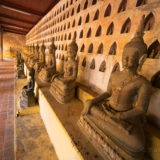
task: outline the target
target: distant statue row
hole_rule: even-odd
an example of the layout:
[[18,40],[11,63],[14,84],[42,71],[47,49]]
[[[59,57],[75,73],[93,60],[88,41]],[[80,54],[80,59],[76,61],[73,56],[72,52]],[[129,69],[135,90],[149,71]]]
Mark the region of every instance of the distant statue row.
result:
[[55,99],[61,103],[65,103],[68,102],[74,97],[75,93],[75,81],[77,77],[78,67],[77,62],[75,59],[78,49],[78,47],[74,39],[69,45],[67,49],[67,61],[65,61],[64,65],[64,69],[62,73],[58,73],[56,70],[56,59],[55,57],[56,47],[54,43],[54,39],[52,39],[52,42],[49,48],[49,54],[45,55],[45,50],[46,48],[43,42],[40,53],[39,52],[39,46],[37,45],[35,51],[35,47],[32,47],[31,53],[35,53],[33,54],[32,54],[26,58],[26,62],[29,67],[30,68],[34,68],[35,70],[38,74],[38,79],[45,83],[47,82],[51,82],[50,92],[55,98]]

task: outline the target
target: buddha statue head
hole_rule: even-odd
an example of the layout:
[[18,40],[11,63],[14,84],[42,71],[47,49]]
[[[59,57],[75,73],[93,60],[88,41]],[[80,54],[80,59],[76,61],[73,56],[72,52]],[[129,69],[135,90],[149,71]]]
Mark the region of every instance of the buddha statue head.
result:
[[71,58],[75,58],[78,50],[78,47],[75,41],[75,39],[73,39],[71,43],[69,45],[67,49],[67,56]]
[[144,42],[143,38],[144,32],[143,34],[144,26],[144,18],[145,18],[143,15],[139,26],[137,30],[135,35],[134,36],[131,40],[131,41],[127,43],[124,47],[123,53],[122,56],[122,60],[123,68],[126,69],[130,69],[136,71],[138,70],[136,69],[140,69],[143,64],[145,59],[146,59],[147,55],[147,46]]

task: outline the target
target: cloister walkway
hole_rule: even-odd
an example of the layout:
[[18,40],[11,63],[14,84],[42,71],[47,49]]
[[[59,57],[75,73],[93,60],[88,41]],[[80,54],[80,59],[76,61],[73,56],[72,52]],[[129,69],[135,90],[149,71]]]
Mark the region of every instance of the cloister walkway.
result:
[[14,60],[6,59],[3,60],[5,61],[1,61],[0,64],[0,160],[14,160],[14,83],[15,85],[14,80]]

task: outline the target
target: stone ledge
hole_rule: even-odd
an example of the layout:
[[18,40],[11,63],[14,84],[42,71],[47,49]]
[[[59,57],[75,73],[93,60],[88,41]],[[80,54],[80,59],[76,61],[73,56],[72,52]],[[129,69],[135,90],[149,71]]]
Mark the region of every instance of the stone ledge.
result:
[[51,95],[49,91],[49,87],[39,88],[39,97],[40,113],[43,120],[49,136],[58,156],[59,160],[81,160],[85,159],[96,160],[101,160],[102,158],[96,150],[82,133],[79,128],[77,124],[77,122],[80,116],[80,114],[83,108],[83,104],[77,99],[73,99],[71,102],[64,105],[63,104],[59,104]]

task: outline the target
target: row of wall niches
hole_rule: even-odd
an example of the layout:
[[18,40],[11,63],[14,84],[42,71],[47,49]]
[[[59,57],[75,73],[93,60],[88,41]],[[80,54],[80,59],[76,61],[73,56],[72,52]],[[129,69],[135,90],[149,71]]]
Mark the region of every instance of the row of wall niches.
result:
[[[71,40],[69,39],[74,38],[70,35],[72,34],[71,32],[69,33],[68,34],[63,32],[63,34],[61,34],[62,32],[70,28],[74,28],[76,24],[75,18],[72,23],[68,22],[67,26],[66,23],[63,25],[56,27],[49,31],[47,31],[40,36],[41,35],[37,35],[37,36],[31,40],[35,40],[37,43],[41,43],[41,40],[37,40],[40,39],[42,37],[53,36],[54,34],[58,36],[54,36],[55,41]],[[82,38],[90,38],[92,35],[93,34],[94,37],[97,37],[102,35],[102,27],[103,26],[99,25],[95,33],[92,33],[92,28],[91,27],[89,28],[88,29],[85,35],[83,30],[82,28],[78,37],[79,39]],[[144,30],[147,31],[151,30],[152,29],[155,22],[155,18],[152,12],[151,12],[146,16],[145,21]],[[132,23],[130,18],[128,17],[123,24],[120,32],[121,34],[125,33],[129,33],[131,29],[131,25]],[[114,24],[114,22],[111,22],[106,30],[106,35],[113,35],[116,28]],[[46,38],[45,37],[44,42],[50,42],[51,40],[51,38]],[[81,25],[82,18],[80,16],[80,18],[77,25]],[[89,21],[89,15],[87,15],[86,19],[86,23],[90,22]],[[60,34],[62,35],[57,35]]]
[[[77,14],[83,10],[84,10],[88,9],[86,8],[92,5],[93,6],[98,2],[94,0],[93,0],[91,4],[90,1],[87,0],[83,5],[84,5],[82,8],[82,4],[79,4],[77,8],[78,9],[72,8],[71,10],[71,8],[66,11],[64,11],[68,8],[66,3],[66,8],[64,4],[63,7],[61,7],[56,11],[50,11],[53,12],[49,17],[44,17],[44,19],[38,23],[39,24],[35,26],[27,36],[27,40],[33,39],[36,35],[36,38],[41,38],[42,36],[43,35],[37,37],[37,35],[43,32],[45,32],[50,28],[54,26],[56,26],[60,23],[64,21],[75,14],[76,12]],[[127,7],[127,0],[122,0],[120,3],[119,7],[117,11],[119,13],[125,11]],[[99,16],[99,10],[98,8],[95,12],[95,15],[93,19],[91,21],[89,13],[88,14],[86,17],[85,22],[86,23],[90,23],[88,22],[98,20]],[[106,17],[110,16],[112,12],[112,8],[111,4],[108,4],[108,5],[104,11],[104,17]],[[144,0],[137,0],[136,8],[137,7],[147,4],[146,3],[146,1]],[[77,24],[77,25],[81,25],[82,20],[81,16]],[[52,34],[56,29],[47,32],[49,33],[46,34]],[[76,26],[75,25],[74,22],[73,20],[72,27]],[[62,27],[60,28],[65,28],[65,25],[64,27],[60,26]],[[64,13],[62,15],[62,12],[66,12]],[[73,4],[73,1],[72,3],[69,4]],[[54,10],[54,8],[52,9]]]

